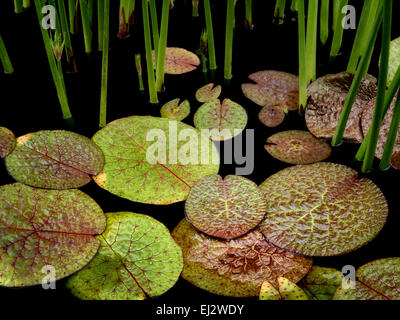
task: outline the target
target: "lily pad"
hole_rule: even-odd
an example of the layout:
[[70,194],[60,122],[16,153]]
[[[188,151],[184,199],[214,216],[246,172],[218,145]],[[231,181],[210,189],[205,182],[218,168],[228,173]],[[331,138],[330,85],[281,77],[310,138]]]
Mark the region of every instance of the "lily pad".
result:
[[399,152],[394,152],[391,158],[391,166],[396,169],[399,170],[400,170],[400,152],[398,151]]
[[[166,56],[164,73],[169,74],[177,75],[187,73],[195,70],[200,64],[200,60],[196,54],[187,50],[182,48],[172,47],[166,47]],[[153,64],[155,70],[156,68],[155,54],[153,50],[152,54],[153,56]]]
[[67,286],[77,298],[87,300],[143,300],[149,297],[159,296],[173,287],[179,277],[183,267],[182,251],[173,240],[168,230],[163,224],[148,216],[129,212],[120,212],[116,213],[107,213],[107,227],[103,234],[97,237],[101,243],[99,251],[91,262],[83,269],[71,277],[68,281]]
[[106,223],[104,214],[95,201],[79,190],[49,190],[37,189],[18,183],[0,186],[0,286],[17,287],[41,284],[46,275],[43,268],[54,268],[55,279],[61,279],[81,269],[93,258],[99,247],[99,241],[93,236],[102,233]]
[[[333,137],[351,85],[353,80],[354,75],[346,72],[342,72],[337,74],[330,74],[320,77],[310,85],[307,90],[308,94],[308,102],[305,114],[306,124],[310,132],[316,137],[329,139]],[[343,135],[343,139],[350,142],[360,143],[363,139],[363,135],[361,131],[360,120],[363,110],[371,99],[376,95],[376,79],[368,74],[361,82],[356,98],[350,113],[346,128]]]
[[13,151],[16,145],[16,139],[12,131],[4,127],[0,127],[0,158],[4,158]]
[[222,88],[220,85],[215,86],[214,83],[210,83],[206,85],[197,90],[195,96],[197,101],[202,103],[211,102],[218,98],[221,94]]
[[247,83],[242,85],[242,91],[246,97],[255,103],[263,107],[268,106],[279,108],[283,110],[298,110],[298,76],[284,72],[268,70],[266,71],[261,71],[254,73],[249,76],[249,79],[255,82],[255,84]]
[[308,300],[308,298],[304,291],[294,283],[287,279],[283,277],[278,277],[278,286],[277,290],[269,281],[266,281],[262,284],[259,297],[260,300]]
[[98,175],[94,177],[94,181],[101,187],[118,196],[134,201],[153,204],[168,204],[185,200],[195,182],[206,175],[217,174],[219,169],[219,158],[218,151],[209,137],[190,126],[178,121],[148,116],[134,116],[113,121],[94,135],[93,140],[102,150],[105,156],[105,165],[103,171]]
[[390,50],[389,61],[387,86],[389,86],[391,83],[395,75],[397,70],[400,65],[400,37],[391,41],[390,46]]
[[310,300],[331,300],[333,297],[338,287],[342,285],[343,276],[341,272],[333,268],[329,268],[316,266],[313,266],[309,274],[301,281],[300,286],[308,296]]
[[316,138],[308,132],[299,130],[290,130],[277,133],[269,137],[266,142],[265,148],[271,156],[281,161],[291,164],[309,164],[321,161],[327,159],[331,153],[331,148],[327,143]]
[[259,119],[265,126],[270,127],[276,127],[278,126],[284,121],[285,117],[285,112],[281,109],[272,107],[268,105],[264,107],[263,107],[261,111],[259,112],[258,117]]
[[358,281],[355,282],[355,288],[348,288],[339,287],[336,292],[333,299],[336,300],[400,300],[400,258],[385,258],[368,263],[364,265],[357,270],[357,277]]
[[261,222],[265,215],[267,206],[264,195],[255,183],[241,176],[229,175],[223,179],[218,175],[210,175],[199,180],[192,188],[186,201],[185,206],[186,217],[193,226],[199,230],[209,235],[226,239],[234,239],[246,233],[255,227]]
[[25,184],[36,187],[54,189],[61,189],[78,188],[90,182],[90,175],[96,175],[101,171],[104,165],[104,156],[100,149],[88,138],[73,132],[65,131],[61,130],[51,131],[46,130],[28,134],[18,138],[16,147],[12,153],[6,158],[6,165],[9,172],[16,180]]
[[378,234],[385,224],[388,212],[388,207],[384,196],[377,186],[370,180],[365,178],[359,179],[355,170],[342,165],[331,163],[318,163],[309,165],[300,165],[287,168],[273,175],[259,186],[266,196],[268,206],[265,220],[260,224],[260,228],[266,238],[277,246],[296,253],[311,256],[330,256],[343,254],[353,251],[370,242]]
[[177,98],[170,101],[163,105],[160,111],[161,115],[161,117],[180,121],[186,118],[190,113],[190,104],[188,100],[184,100],[181,104],[179,98]]
[[312,264],[312,260],[308,258],[294,254],[276,247],[266,240],[260,231],[256,229],[241,237],[233,240],[221,240],[210,237],[195,230],[184,218],[173,231],[172,236],[182,249],[184,260],[184,268],[181,276],[194,285],[209,292],[220,295],[238,297],[258,296],[262,283],[266,280],[270,281],[273,285],[277,285],[277,277],[283,276],[293,282],[297,282],[307,274]]
[[221,105],[219,98],[211,102],[203,104],[196,112],[194,116],[194,124],[196,128],[201,129],[217,130],[216,132],[212,132],[211,139],[216,140],[227,140],[241,133],[246,126],[248,118],[245,110],[243,107],[229,99],[225,99]]

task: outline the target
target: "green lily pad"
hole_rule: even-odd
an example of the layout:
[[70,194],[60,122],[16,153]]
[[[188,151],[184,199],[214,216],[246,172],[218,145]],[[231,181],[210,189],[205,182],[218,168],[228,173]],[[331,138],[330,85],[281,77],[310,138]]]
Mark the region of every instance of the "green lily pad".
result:
[[276,127],[278,126],[284,121],[285,117],[285,112],[281,109],[275,108],[268,105],[264,107],[263,107],[261,111],[259,112],[258,117],[259,119],[265,126],[270,127]]
[[390,46],[389,64],[387,86],[391,86],[390,85],[395,75],[397,70],[400,65],[400,37],[391,41]]
[[269,70],[266,71],[261,71],[254,73],[249,76],[249,79],[255,82],[255,84],[247,83],[242,85],[242,91],[246,97],[255,103],[263,107],[268,106],[279,108],[283,110],[298,110],[298,76],[284,72]]
[[95,255],[99,247],[99,241],[93,236],[102,233],[106,223],[104,214],[95,201],[79,190],[46,190],[33,188],[19,183],[0,186],[0,286],[17,287],[41,284],[46,275],[43,271],[44,266],[53,267],[55,280],[68,276],[84,267]]
[[[194,116],[194,124],[197,129],[207,129],[212,130],[211,139],[220,141],[230,139],[241,133],[246,126],[248,120],[246,111],[243,107],[229,99],[225,99],[221,105],[219,98],[211,102],[203,104],[196,112]],[[218,131],[213,132],[213,128]]]
[[4,158],[13,151],[16,145],[16,139],[12,131],[4,127],[0,127],[0,158]]
[[338,287],[342,285],[343,276],[341,272],[333,268],[329,268],[316,266],[313,266],[309,274],[301,281],[300,286],[308,296],[310,300],[331,300],[333,297]]
[[104,165],[104,157],[100,149],[88,138],[73,132],[65,131],[61,130],[51,131],[46,130],[28,134],[18,138],[16,147],[12,153],[6,157],[6,165],[9,172],[16,180],[25,184],[36,187],[54,189],[61,189],[78,188],[90,182],[90,175],[96,175],[101,171]]
[[335,300],[400,300],[400,258],[396,257],[397,258],[387,258],[374,261],[366,264],[359,268],[356,275],[358,280],[355,283],[355,288],[347,288],[339,287],[336,292],[333,298]]
[[278,280],[278,286],[277,290],[269,281],[266,281],[262,284],[259,297],[260,300],[308,300],[308,298],[304,291],[294,283],[284,277],[278,277],[277,282]]
[[344,254],[353,251],[370,242],[378,234],[385,224],[388,212],[388,207],[384,196],[380,190],[371,180],[363,178],[359,179],[355,170],[342,165],[326,162],[307,165],[300,165],[287,168],[273,175],[259,186],[266,196],[268,206],[265,220],[260,224],[260,228],[266,238],[277,246],[296,253],[308,256],[328,256]]
[[290,130],[277,133],[269,137],[266,142],[265,149],[271,156],[281,161],[291,164],[309,164],[321,161],[327,159],[331,153],[331,148],[329,144],[316,138],[308,132],[299,130]]
[[94,135],[93,140],[102,150],[105,156],[105,165],[103,171],[93,179],[101,187],[118,196],[134,201],[153,204],[168,204],[185,200],[195,182],[206,175],[217,174],[219,169],[219,156],[216,148],[209,137],[190,126],[178,121],[161,118],[145,116],[134,116],[113,121]]
[[241,176],[229,175],[223,179],[218,175],[212,175],[204,177],[193,186],[185,203],[186,218],[191,222],[194,227],[207,234],[213,236],[226,239],[234,239],[246,233],[255,227],[261,222],[265,215],[267,206],[264,195],[255,183]]
[[[169,74],[177,75],[187,73],[196,70],[200,64],[200,60],[198,56],[192,52],[182,48],[172,47],[166,47],[166,56],[164,73]],[[153,58],[153,64],[155,70],[156,68],[155,55],[154,51],[152,52]]]
[[67,286],[76,297],[86,300],[144,300],[147,296],[151,297],[158,296],[169,290],[175,284],[178,279],[183,267],[182,251],[172,238],[168,229],[160,222],[148,216],[129,212],[120,212],[116,213],[107,213],[107,227],[103,234],[97,237],[101,243],[99,251],[91,262],[83,269],[71,277],[68,281]]
[[196,91],[195,97],[197,101],[202,103],[211,102],[219,98],[220,94],[221,94],[222,88],[220,85],[215,86],[214,83],[209,83]]
[[163,105],[160,111],[161,115],[161,117],[180,121],[186,118],[190,113],[190,104],[188,100],[184,100],[181,104],[179,98],[177,98],[170,101]]
[[184,218],[173,231],[172,235],[178,245],[182,248],[184,261],[184,268],[182,272],[182,277],[194,285],[209,292],[220,295],[236,297],[243,297],[258,296],[262,283],[266,280],[270,281],[273,285],[277,285],[277,277],[283,276],[295,283],[307,274],[312,264],[311,259],[288,252],[273,245],[265,239],[261,232],[256,229],[241,237],[233,240],[220,240],[206,235],[197,231]]

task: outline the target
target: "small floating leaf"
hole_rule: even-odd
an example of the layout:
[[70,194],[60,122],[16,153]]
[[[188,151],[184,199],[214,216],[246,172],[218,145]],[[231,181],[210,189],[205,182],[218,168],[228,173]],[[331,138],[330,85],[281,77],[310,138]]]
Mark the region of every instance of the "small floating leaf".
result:
[[277,289],[268,281],[264,281],[261,287],[260,293],[259,296],[259,300],[281,300],[281,296],[278,289]]
[[294,283],[284,277],[278,277],[278,289],[274,288],[269,281],[266,281],[262,284],[259,299],[262,300],[308,300],[308,298],[304,291]]
[[106,223],[104,214],[95,201],[79,190],[49,190],[37,189],[18,183],[0,186],[0,285],[10,287],[16,287],[40,284],[45,276],[43,267],[54,268],[56,279],[60,279],[77,271],[86,265],[96,253],[99,247],[99,241],[93,236],[102,233]]
[[399,170],[400,170],[400,152],[398,151],[399,152],[394,152],[391,158],[391,166],[396,169]]
[[266,196],[268,206],[266,218],[259,227],[267,239],[277,246],[293,252],[310,256],[329,256],[347,253],[355,250],[371,241],[380,231],[386,222],[388,207],[384,196],[379,189],[371,180],[363,178],[359,179],[355,170],[342,165],[331,163],[318,163],[309,165],[300,165],[287,168],[273,175],[259,186]]
[[0,158],[4,158],[13,151],[16,145],[16,139],[12,131],[4,127],[0,127]]
[[185,210],[187,219],[199,230],[209,235],[221,238],[228,239],[236,238],[246,233],[258,225],[265,216],[267,207],[264,195],[255,183],[241,176],[230,175],[223,179],[218,175],[211,175],[201,179],[193,186],[185,203]]
[[206,85],[197,90],[197,91],[195,95],[197,101],[202,103],[211,102],[218,98],[221,94],[222,88],[220,85],[215,86],[214,83],[210,83]]
[[[168,74],[172,74],[177,75],[186,73],[195,70],[200,64],[200,60],[197,55],[185,49],[181,48],[171,47],[167,47],[166,50],[165,73]],[[153,61],[154,69],[156,69],[155,55],[154,50],[152,53],[153,57]]]
[[357,270],[357,277],[358,281],[355,282],[355,288],[347,288],[339,287],[336,292],[333,299],[336,300],[400,300],[400,294],[399,290],[400,286],[400,258],[385,258],[368,263],[364,265]]
[[190,113],[190,104],[188,100],[184,100],[181,104],[179,98],[170,101],[163,105],[160,111],[161,115],[161,117],[180,121],[186,118]]
[[[101,187],[118,196],[134,201],[153,204],[168,204],[185,200],[195,182],[205,176],[218,173],[219,167],[219,157],[217,149],[207,136],[190,126],[178,121],[161,118],[145,116],[134,116],[113,121],[94,135],[93,140],[102,150],[105,156],[105,165],[103,171],[93,179]],[[201,141],[205,142],[203,148]],[[192,135],[188,140],[188,134]]]
[[242,91],[246,97],[255,103],[263,107],[268,105],[272,107],[279,108],[283,110],[297,110],[298,106],[298,76],[284,72],[268,70],[266,71],[261,71],[254,73],[249,76],[249,79],[255,82],[255,84],[245,83],[247,84],[242,84]]
[[194,123],[196,128],[201,129],[209,129],[211,130],[215,129],[219,132],[211,135],[211,139],[216,140],[227,140],[241,133],[247,124],[247,113],[243,107],[229,99],[225,99],[221,105],[219,98],[211,102],[203,104],[196,112],[194,116]]
[[321,161],[327,159],[331,153],[331,147],[327,143],[316,138],[308,132],[299,130],[291,130],[277,133],[268,138],[266,142],[265,148],[271,156],[281,161],[292,164],[309,164]]
[[227,296],[242,297],[258,296],[262,283],[266,280],[270,281],[273,285],[277,285],[277,277],[284,276],[292,281],[297,282],[306,275],[312,264],[312,260],[289,252],[276,247],[266,240],[260,231],[256,229],[241,237],[233,240],[218,240],[197,231],[184,219],[178,225],[171,234],[182,249],[184,260],[184,268],[181,276],[194,285],[215,294]]
[[259,119],[265,126],[270,127],[276,127],[278,126],[284,121],[285,117],[285,112],[281,109],[272,107],[268,105],[264,107],[261,110],[258,115]]
[[103,234],[97,237],[101,243],[99,251],[91,262],[83,269],[70,278],[67,285],[75,296],[81,299],[88,300],[144,300],[148,296],[152,297],[160,295],[169,290],[176,282],[183,268],[182,252],[172,238],[169,231],[163,224],[148,216],[129,212],[119,212],[117,213],[107,213],[107,227]]
[[309,274],[301,281],[300,286],[311,300],[331,300],[333,297],[338,287],[342,285],[343,276],[341,272],[333,268],[329,268],[316,266],[313,266]]
[[390,46],[390,51],[388,69],[388,76],[387,85],[388,87],[391,83],[395,75],[397,70],[400,65],[400,37],[391,41]]
[[[353,80],[354,75],[344,72],[336,74],[329,74],[319,78],[308,87],[307,92],[309,97],[305,115],[306,124],[310,132],[316,137],[329,139],[333,137],[351,85]],[[361,82],[354,104],[351,110],[344,134],[343,139],[352,142],[360,143],[363,139],[363,135],[360,128],[360,118],[364,108],[368,103],[376,94],[376,79],[368,74]]]
[[59,189],[78,188],[90,182],[90,175],[98,174],[102,169],[104,165],[104,156],[100,149],[88,138],[73,132],[60,130],[52,131],[40,131],[22,136],[17,139],[17,145],[13,152],[6,159],[6,165],[9,172],[17,181],[36,187],[54,189]]

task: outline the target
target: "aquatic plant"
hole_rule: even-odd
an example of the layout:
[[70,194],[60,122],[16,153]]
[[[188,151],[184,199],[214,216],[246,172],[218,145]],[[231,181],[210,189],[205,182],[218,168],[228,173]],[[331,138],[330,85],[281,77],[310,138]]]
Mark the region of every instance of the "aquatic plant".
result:
[[277,279],[278,285],[276,289],[269,281],[265,281],[262,285],[260,291],[259,299],[262,300],[308,300],[308,298],[304,291],[294,283],[284,277],[278,277]]
[[276,3],[274,13],[274,21],[278,24],[282,24],[284,21],[285,14],[286,0],[276,0]]
[[207,43],[209,58],[209,67],[211,71],[213,71],[217,69],[216,58],[215,50],[214,35],[212,17],[211,9],[210,4],[210,0],[204,0],[204,10],[206,26],[207,39]]
[[82,27],[84,38],[85,49],[86,53],[90,54],[92,51],[92,40],[93,36],[92,29],[92,16],[91,18],[93,8],[92,5],[93,5],[93,1],[87,0],[79,0],[78,3],[79,3],[80,11],[81,15]]
[[265,126],[273,128],[278,126],[284,121],[286,113],[281,109],[274,107],[269,106],[271,105],[266,105],[266,106],[262,108],[258,115],[259,121],[265,125]]
[[179,98],[177,98],[170,101],[163,105],[160,111],[161,117],[170,119],[175,120],[181,121],[187,117],[190,113],[190,104],[188,100],[184,100],[181,104]]
[[245,0],[245,26],[246,28],[251,30],[254,28],[253,17],[253,0]]
[[[185,49],[181,48],[172,47],[168,47],[166,50],[164,68],[164,74],[172,74],[177,75],[182,74],[193,71],[200,65],[200,61],[197,55]],[[153,61],[154,69],[156,69],[155,53],[153,50]]]
[[119,24],[119,28],[118,37],[122,39],[128,37],[130,32],[130,25],[133,24],[134,19],[135,1],[136,0],[122,0],[120,1]]
[[161,23],[160,33],[159,44],[157,55],[156,72],[156,88],[158,92],[162,91],[164,88],[164,81],[165,69],[164,71],[166,61],[167,41],[169,15],[170,0],[163,0],[162,10]]
[[13,151],[16,145],[16,139],[14,133],[8,129],[0,126],[0,158],[4,158]]
[[142,74],[142,73],[141,54],[139,53],[140,54],[135,54],[135,62],[136,70],[138,75],[139,89],[141,93],[143,93],[145,89],[144,90],[144,86]]
[[210,83],[200,88],[196,91],[195,97],[197,101],[203,103],[210,102],[214,100],[219,98],[220,94],[221,94],[222,88],[220,85],[215,85],[214,83]]
[[1,61],[3,66],[4,72],[10,74],[14,72],[14,70],[10,59],[8,54],[3,40],[0,34],[0,61]]
[[224,79],[228,81],[232,78],[232,59],[233,43],[234,31],[235,9],[235,0],[227,0],[226,26],[225,39],[225,51],[224,74]]
[[299,284],[299,285],[309,298],[311,300],[331,300],[333,297],[338,287],[341,286],[344,279],[343,274],[339,271],[333,268],[321,267],[313,265],[310,271],[307,275]]

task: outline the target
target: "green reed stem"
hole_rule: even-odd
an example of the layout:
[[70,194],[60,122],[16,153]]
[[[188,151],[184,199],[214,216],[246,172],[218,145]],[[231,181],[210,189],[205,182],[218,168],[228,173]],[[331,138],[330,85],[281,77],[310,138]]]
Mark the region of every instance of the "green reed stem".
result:
[[291,11],[298,11],[298,1],[300,0],[292,0],[291,3]]
[[79,0],[80,9],[82,21],[83,32],[84,36],[85,50],[86,53],[91,53],[92,49],[92,33],[89,13],[89,8],[87,0]]
[[102,66],[101,87],[100,110],[99,127],[104,127],[107,123],[106,119],[107,111],[107,100],[108,78],[109,51],[109,31],[110,9],[110,0],[104,0],[103,29],[103,39],[102,62]]
[[129,35],[130,24],[134,23],[133,22],[133,17],[135,6],[135,0],[120,0],[119,22],[119,30],[118,37],[122,39],[128,37]]
[[14,71],[12,64],[7,51],[3,40],[0,34],[0,61],[1,61],[3,66],[4,72],[8,74],[12,74]]
[[31,5],[31,1],[29,0],[23,0],[23,8],[26,9],[30,7]]
[[253,0],[245,0],[245,24],[246,28],[252,30],[254,27],[253,21],[252,4]]
[[305,16],[304,1],[298,1],[298,31],[299,63],[299,111],[303,112],[307,104],[307,77],[306,56],[306,41],[305,20]]
[[70,33],[73,34],[75,34],[75,28],[76,22],[75,24],[76,12],[76,4],[77,6],[76,0],[68,0],[68,4],[69,20]]
[[163,0],[161,26],[159,44],[157,60],[156,69],[156,88],[158,92],[162,91],[164,86],[165,68],[166,53],[167,43],[168,28],[169,16],[169,10],[170,0]]
[[274,13],[274,17],[275,21],[279,24],[282,24],[284,20],[285,14],[286,0],[277,0],[276,3]]
[[199,17],[199,13],[198,8],[199,4],[199,0],[192,0],[192,17]]
[[135,63],[138,76],[139,86],[139,90],[142,92],[144,92],[144,86],[142,74],[141,56],[141,54],[136,54],[135,57]]
[[317,40],[318,18],[318,0],[309,0],[308,5],[307,27],[306,36],[306,80],[307,84],[316,79],[316,62]]
[[150,13],[151,27],[153,39],[153,44],[155,56],[155,61],[157,62],[159,46],[159,40],[160,36],[159,32],[160,32],[159,28],[158,19],[157,13],[155,0],[149,0],[150,9]]
[[144,37],[146,56],[147,75],[148,81],[149,93],[150,99],[150,103],[154,104],[158,104],[158,99],[155,80],[154,73],[152,53],[151,33],[150,29],[148,0],[142,0],[142,9],[143,23]]
[[367,142],[367,146],[362,168],[362,172],[370,172],[372,169],[375,153],[380,131],[381,123],[385,100],[385,94],[388,72],[389,55],[391,36],[392,14],[392,0],[384,0],[383,11],[382,43],[381,50],[380,70],[378,80],[378,89],[376,98],[376,102],[371,125],[371,133]]
[[330,52],[330,61],[334,60],[339,53],[341,46],[342,46],[343,30],[342,22],[344,17],[345,17],[345,13],[342,13],[342,8],[348,4],[348,0],[334,0],[334,30],[332,44]]
[[102,51],[103,49],[103,43],[104,17],[104,0],[98,0],[97,3],[97,8],[98,28],[98,51]]
[[227,0],[227,6],[226,23],[225,46],[225,55],[224,72],[224,76],[225,80],[230,80],[232,77],[232,62],[233,40],[234,32],[235,10],[235,0]]
[[328,39],[329,35],[329,11],[330,1],[328,0],[321,0],[320,17],[320,40],[323,46],[324,45],[325,45]]
[[21,0],[14,0],[14,12],[17,13],[21,13],[23,10],[23,1]]
[[64,43],[66,51],[67,60],[68,62],[72,62],[73,56],[73,51],[70,33],[68,24],[68,20],[66,12],[64,0],[57,0],[61,25]]
[[[214,35],[212,17],[211,9],[210,4],[210,0],[204,0],[204,7],[205,15],[206,27],[208,46],[209,64],[210,70],[216,70],[217,68],[216,59],[215,48]],[[246,5],[248,1],[249,0],[246,0]]]

